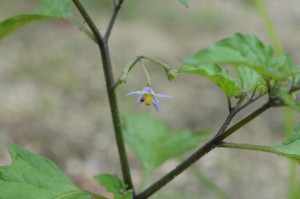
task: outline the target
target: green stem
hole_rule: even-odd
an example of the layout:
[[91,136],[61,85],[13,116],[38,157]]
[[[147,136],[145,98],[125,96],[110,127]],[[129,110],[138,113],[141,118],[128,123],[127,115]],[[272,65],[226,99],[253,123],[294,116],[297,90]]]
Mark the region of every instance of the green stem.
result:
[[[297,164],[296,162],[291,160],[289,164],[288,184],[288,197],[289,199],[293,199],[299,197],[300,193],[298,188],[299,184],[297,180]],[[288,108],[284,108],[284,116],[285,132],[286,136],[290,135],[293,129],[293,116],[292,111]]]
[[292,199],[299,198],[300,194],[299,188],[299,184],[297,172],[298,166],[297,162],[293,161],[290,161],[289,168],[289,172],[288,189],[288,199]]
[[[132,189],[134,192],[134,189],[131,178],[128,161],[125,148],[124,139],[122,133],[119,111],[117,104],[116,94],[113,88],[115,84],[112,71],[112,66],[107,43],[108,39],[109,33],[105,34],[108,36],[104,39],[101,34],[85,9],[82,5],[79,0],[73,0],[73,2],[90,28],[94,35],[100,50],[105,77],[106,83],[106,87],[111,110],[112,117],[115,134],[121,166],[124,182],[128,187],[128,189]],[[114,16],[111,23],[113,24],[116,16]],[[120,5],[123,1],[119,1]],[[110,26],[112,29],[112,25]],[[109,29],[106,31],[110,31]]]
[[165,63],[160,61],[159,60],[144,56],[139,56],[142,58],[152,62],[155,63],[160,66],[165,70],[166,70],[166,71],[171,69],[172,68]]
[[274,54],[278,56],[282,54],[282,50],[281,43],[278,36],[277,35],[271,20],[263,3],[262,0],[255,0],[255,4],[257,8],[257,9],[262,17],[263,21],[268,33],[269,37],[271,40],[274,47]]
[[292,111],[288,108],[284,108],[284,123],[286,136],[289,136],[293,130],[293,115]]
[[140,56],[139,55],[140,59],[145,59],[154,63],[161,67],[165,70],[167,78],[171,81],[172,80],[176,77],[178,72],[177,69],[172,68],[167,64],[159,60],[144,56]]
[[[234,149],[249,150],[254,151],[258,151],[270,153],[280,156],[287,157],[290,157],[286,155],[288,154],[279,151],[275,148],[271,146],[258,145],[248,144],[241,144],[225,142],[221,142],[215,147],[229,148]],[[294,192],[299,190],[297,189],[298,190],[294,190]],[[293,176],[294,178],[296,177],[294,176]],[[295,185],[294,183],[293,185]],[[292,198],[291,196],[290,198]]]
[[109,199],[105,197],[100,195],[97,195],[93,193],[93,199]]
[[129,73],[139,60],[138,56],[137,58],[132,61],[123,71],[118,80],[113,87],[113,90],[115,90],[120,84],[125,83],[126,83],[127,78]]
[[231,112],[218,132],[214,137],[201,147],[195,152],[182,162],[175,168],[165,175],[164,176],[141,193],[137,195],[135,199],[145,199],[147,198],[164,186],[188,168],[198,160],[213,149],[226,138],[246,124],[271,107],[272,103],[272,102],[268,101],[263,105],[255,111],[237,123],[227,130],[225,129],[228,125],[230,120],[232,120],[233,116],[236,113]]
[[273,148],[274,147],[260,145],[244,144],[240,144],[224,142],[221,142],[221,143],[216,146],[218,147],[227,148],[238,149],[249,150],[256,151],[260,151],[264,152],[273,153],[279,155]]
[[[271,20],[263,3],[262,0],[255,0],[256,6],[262,17],[269,36],[271,40],[274,47],[274,51],[277,56],[281,55],[283,52],[280,40],[276,33],[276,32]],[[288,183],[289,185],[288,198],[292,199],[294,198],[298,198],[300,194],[299,190],[298,189],[299,184],[297,181],[297,169],[296,164],[294,161],[290,161],[289,172],[289,176]],[[292,132],[293,126],[293,119],[292,110],[289,108],[284,108],[285,128],[286,135],[288,135]]]

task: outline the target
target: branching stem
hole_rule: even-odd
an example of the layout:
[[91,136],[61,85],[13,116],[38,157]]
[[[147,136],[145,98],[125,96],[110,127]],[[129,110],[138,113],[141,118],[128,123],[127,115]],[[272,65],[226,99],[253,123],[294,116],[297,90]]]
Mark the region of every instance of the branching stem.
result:
[[124,0],[119,0],[119,1],[114,3],[115,6],[114,9],[112,16],[107,29],[104,37],[105,42],[107,42],[110,36],[111,32],[112,29],[115,22],[117,16]]
[[[72,0],[91,30],[99,47],[101,55],[105,77],[107,90],[111,111],[115,134],[121,165],[123,175],[124,183],[128,185],[128,189],[132,189],[134,191],[129,168],[122,131],[116,95],[114,88],[116,87],[115,84],[112,71],[112,66],[108,46],[108,41],[114,24],[120,9],[124,1],[125,0],[114,0],[114,10],[110,20],[104,38],[101,34],[79,0]],[[254,150],[259,150],[257,146],[248,146],[250,145],[239,146],[227,145],[222,141],[243,126],[274,105],[273,101],[274,99],[269,98],[269,100],[259,108],[243,119],[229,128],[228,127],[230,123],[236,114],[251,103],[258,99],[261,95],[257,97],[253,95],[246,103],[231,107],[231,100],[228,101],[229,110],[230,112],[223,124],[218,131],[215,136],[197,150],[175,168],[168,173],[141,193],[137,195],[133,194],[134,199],[145,199],[147,198],[160,189],[188,168],[198,160],[217,146],[222,147],[250,148]],[[142,57],[156,63],[163,67],[166,71],[171,70],[169,66],[159,61],[146,57]],[[269,148],[264,148],[260,147],[260,149],[264,149],[266,152],[270,152]]]
[[107,43],[110,33],[119,10],[124,0],[120,0],[115,8],[114,13],[110,21],[109,26],[106,33],[104,39],[101,34],[85,9],[82,5],[79,0],[73,0],[73,2],[85,20],[95,37],[100,50],[105,77],[108,96],[110,105],[113,123],[118,150],[124,182],[128,186],[128,190],[129,189],[135,190],[134,189],[131,178],[128,161],[125,148],[124,139],[122,133],[121,123],[120,121],[119,110],[117,105],[117,101],[116,94],[113,88],[115,84],[112,71],[112,66]]
[[141,193],[136,196],[135,199],[146,199],[158,190],[164,186],[188,168],[198,160],[217,146],[226,138],[243,126],[252,120],[272,106],[272,102],[268,101],[255,111],[228,129],[226,131],[226,128],[233,117],[236,113],[230,114],[229,115],[223,124],[218,132],[214,137],[192,154],[175,168],[168,173]]

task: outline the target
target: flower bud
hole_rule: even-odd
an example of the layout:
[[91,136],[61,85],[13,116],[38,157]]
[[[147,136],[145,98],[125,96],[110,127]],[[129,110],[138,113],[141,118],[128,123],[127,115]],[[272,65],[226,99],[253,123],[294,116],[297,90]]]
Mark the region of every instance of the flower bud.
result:
[[171,69],[166,70],[166,74],[169,80],[171,81],[176,77],[178,73],[177,74],[177,69],[173,69],[169,68]]

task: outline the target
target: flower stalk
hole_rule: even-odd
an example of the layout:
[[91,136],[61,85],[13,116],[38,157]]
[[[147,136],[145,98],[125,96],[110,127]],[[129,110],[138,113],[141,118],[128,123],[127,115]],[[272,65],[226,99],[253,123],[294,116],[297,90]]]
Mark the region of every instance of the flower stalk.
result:
[[127,66],[125,68],[122,72],[118,80],[114,86],[113,85],[113,89],[115,89],[121,84],[126,83],[128,76],[131,70],[136,66],[137,62],[139,62],[142,68],[146,78],[146,85],[147,87],[151,87],[152,85],[151,79],[147,69],[142,61],[142,59],[144,59],[152,62],[156,64],[164,69],[166,73],[166,75],[170,81],[174,79],[177,75],[177,69],[171,68],[170,66],[163,62],[159,60],[152,58],[144,56],[139,56],[136,58]]
[[165,70],[167,76],[170,81],[174,79],[177,75],[177,70],[173,68],[172,68],[167,64],[159,60],[152,58],[144,56],[140,56],[141,59],[145,59],[154,63],[161,67]]
[[129,72],[134,68],[139,60],[139,58],[134,59],[128,66],[127,64],[127,66],[122,72],[118,80],[113,87],[114,91],[120,84],[126,83],[128,76]]
[[145,66],[141,60],[139,58],[139,61],[145,75],[147,83],[147,85],[146,83],[147,87],[151,87],[152,85],[152,83],[148,72]]

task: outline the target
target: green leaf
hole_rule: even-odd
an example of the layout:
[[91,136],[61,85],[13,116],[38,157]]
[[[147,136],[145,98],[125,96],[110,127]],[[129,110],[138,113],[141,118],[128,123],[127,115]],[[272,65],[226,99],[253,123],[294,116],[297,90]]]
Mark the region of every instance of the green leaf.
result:
[[285,90],[282,89],[278,91],[278,94],[280,99],[283,103],[285,105],[295,110],[300,111],[300,103],[298,103],[295,101],[296,97],[296,93],[289,93]]
[[223,39],[208,47],[199,51],[195,54],[187,57],[183,60],[188,64],[194,65],[204,63],[226,63],[235,65],[239,66],[240,65],[264,65],[269,62],[273,54],[271,47],[265,47],[263,43],[254,35],[244,35],[237,33],[232,37]]
[[262,90],[266,90],[266,87],[265,82],[261,75],[259,74],[254,70],[248,67],[240,66],[235,68],[238,74],[240,79],[241,85],[242,90],[245,92],[253,91],[254,89],[258,89],[262,91]]
[[293,143],[295,141],[300,140],[300,124],[298,124],[298,125],[291,134],[291,135],[284,140],[282,144],[284,145],[288,145]]
[[13,32],[27,24],[31,23],[31,22],[39,20],[48,19],[49,17],[43,15],[33,14],[25,14],[23,15],[18,15],[0,22],[0,39],[2,39],[9,34]]
[[229,74],[229,73],[225,68],[221,68],[219,65],[215,64],[199,64],[201,65],[191,66],[184,66],[179,68],[178,71],[180,73],[191,73],[201,75],[208,78],[216,84],[224,91],[226,95],[230,97],[238,95],[241,91],[241,90],[237,84],[237,80]]
[[178,132],[170,132],[166,127],[161,121],[154,118],[148,114],[142,114],[140,115],[129,115],[125,117],[124,137],[127,143],[132,150],[135,154],[145,170],[147,174],[152,172],[163,163],[167,160],[192,149],[198,145],[202,141],[207,140],[207,132],[203,132],[193,133],[187,130],[185,130]]
[[47,16],[52,16],[65,18],[67,19],[72,17],[72,1],[70,0],[42,0],[40,4],[39,4],[35,13]]
[[223,190],[219,188],[217,184],[214,182],[215,181],[206,175],[205,171],[200,171],[203,169],[196,167],[198,166],[193,166],[189,168],[189,171],[193,174],[191,175],[195,176],[198,180],[204,187],[207,191],[209,191],[212,196],[212,198],[219,199],[228,199],[228,198]]
[[296,66],[292,68],[292,74],[290,78],[291,78],[291,80],[293,87],[300,88],[300,66]]
[[179,0],[183,6],[184,5],[187,9],[188,7],[188,0]]
[[298,124],[298,125],[294,130],[290,136],[285,139],[281,145],[278,145],[273,147],[278,153],[280,155],[297,160],[300,164],[300,124]]
[[130,190],[126,190],[126,186],[116,175],[106,174],[101,174],[94,177],[99,183],[101,185],[107,189],[107,191],[113,193],[115,199],[132,199],[132,191]]
[[49,19],[55,19],[60,18],[69,20],[75,23],[75,22],[72,18],[71,4],[71,0],[44,0],[39,4],[38,8],[35,13],[31,14],[23,14],[12,17],[4,20],[0,22],[0,40],[22,27],[32,22],[37,21]]
[[58,168],[53,162],[43,157],[34,154],[15,145],[10,145],[9,150],[12,160],[12,165],[0,167],[0,198],[11,199],[21,198],[40,199],[51,199],[55,198],[70,199],[86,199],[99,198],[106,199],[103,197],[94,195],[75,186]]
[[265,78],[273,78],[281,80],[286,78],[287,74],[290,74],[289,67],[289,58],[285,55],[278,57],[273,57],[273,50],[271,46],[265,46],[256,36],[252,35],[244,35],[237,33],[232,37],[223,39],[208,47],[199,51],[191,56],[185,57],[184,62],[189,65],[195,65],[211,63],[224,64],[230,64],[234,66],[247,66],[255,70]]

